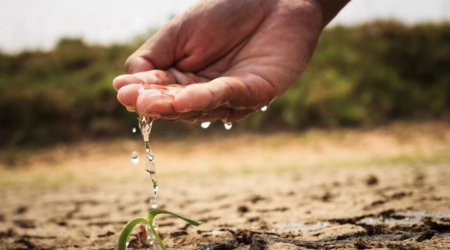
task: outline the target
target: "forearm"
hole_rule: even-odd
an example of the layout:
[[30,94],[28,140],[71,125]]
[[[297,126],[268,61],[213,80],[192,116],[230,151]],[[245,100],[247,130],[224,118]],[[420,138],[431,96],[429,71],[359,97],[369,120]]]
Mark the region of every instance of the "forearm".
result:
[[314,0],[319,6],[322,10],[323,27],[325,27],[344,7],[351,0]]

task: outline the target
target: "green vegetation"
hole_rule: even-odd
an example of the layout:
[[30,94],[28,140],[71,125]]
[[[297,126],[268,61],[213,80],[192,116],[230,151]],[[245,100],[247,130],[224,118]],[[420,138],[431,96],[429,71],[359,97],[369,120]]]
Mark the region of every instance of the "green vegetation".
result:
[[129,116],[117,102],[115,96],[115,91],[111,86],[112,79],[117,75],[123,73],[123,63],[128,55],[134,51],[130,48],[122,45],[113,45],[108,47],[88,46],[79,40],[62,39],[52,52],[26,52],[13,56],[0,54],[0,120],[1,124],[0,135],[3,138],[0,143],[3,146],[12,146],[25,145],[30,146],[45,145],[57,142],[73,140],[81,136],[102,136],[123,133],[123,117]]
[[117,250],[125,250],[127,245],[128,238],[136,226],[141,223],[149,226],[153,235],[157,242],[160,246],[162,250],[166,250],[165,246],[158,234],[154,228],[153,223],[154,217],[159,214],[168,214],[179,218],[187,222],[192,225],[197,226],[201,225],[203,223],[193,220],[189,219],[183,216],[166,210],[160,209],[154,209],[147,213],[147,218],[137,218],[129,221],[123,229],[119,237],[117,246]]
[[272,110],[270,120],[277,119],[276,114],[281,114],[282,121],[292,128],[313,125],[337,126],[348,125],[375,125],[396,119],[439,119],[449,114],[450,108],[450,49],[450,24],[432,25],[432,24],[409,27],[396,23],[376,22],[353,28],[338,27],[325,31],[318,45],[317,51],[308,69],[293,88],[273,104],[272,109],[276,107],[279,111]]
[[[441,119],[450,116],[450,24],[424,24],[410,27],[394,22],[375,22],[355,27],[335,27],[324,32],[312,61],[305,73],[292,89],[272,103],[266,112],[257,112],[233,128],[238,130],[283,129],[297,130],[310,126],[374,126],[394,120]],[[51,52],[23,52],[16,55],[0,54],[0,147],[6,148],[40,146],[89,138],[106,138],[131,135],[130,128],[136,125],[136,115],[128,112],[116,101],[116,94],[111,85],[112,79],[123,72],[123,62],[139,46],[135,45],[119,45],[101,46],[87,45],[78,39],[62,39]],[[183,133],[199,130],[198,126],[168,122],[163,124],[155,123],[158,134]]]

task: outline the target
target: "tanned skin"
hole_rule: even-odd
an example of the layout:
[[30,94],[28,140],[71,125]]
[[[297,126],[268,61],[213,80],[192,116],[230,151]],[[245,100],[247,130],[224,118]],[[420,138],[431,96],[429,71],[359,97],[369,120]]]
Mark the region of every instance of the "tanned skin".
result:
[[[128,110],[169,120],[179,120],[197,123],[219,119],[228,122],[240,120],[267,104],[290,88],[303,72],[311,58],[322,30],[346,4],[347,0],[201,0],[198,3],[170,21],[128,58],[125,65],[127,74],[114,78],[113,85],[118,92],[118,99]],[[174,86],[173,95],[162,94],[160,90],[155,90],[155,86],[168,86]]]

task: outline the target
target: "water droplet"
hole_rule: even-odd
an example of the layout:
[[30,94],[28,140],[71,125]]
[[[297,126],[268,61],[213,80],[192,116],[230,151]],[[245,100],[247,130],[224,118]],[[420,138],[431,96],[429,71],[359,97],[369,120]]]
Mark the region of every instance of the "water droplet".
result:
[[206,129],[210,126],[211,122],[203,122],[202,124],[201,122],[201,127],[204,129]]
[[154,161],[154,156],[148,153],[147,155],[147,159],[152,162]]
[[150,204],[152,209],[156,209],[158,207],[158,203],[156,199],[157,198],[153,198],[151,199],[150,200]]
[[131,241],[127,241],[126,243],[126,247],[128,247],[128,246],[130,242]]
[[224,126],[226,130],[230,130],[232,127],[232,123],[230,122],[226,122],[228,123],[224,123]]
[[265,112],[266,111],[268,107],[267,106],[263,106],[261,109],[261,111]]
[[138,90],[139,95],[140,94],[144,92],[145,90],[145,89],[142,85]]
[[136,131],[137,131],[135,127],[132,128],[132,133],[136,133]]
[[135,151],[134,150],[131,154],[131,159],[132,163],[137,164],[139,161],[139,153]]
[[155,230],[158,230],[159,226],[158,223],[154,222],[153,221],[153,226]]

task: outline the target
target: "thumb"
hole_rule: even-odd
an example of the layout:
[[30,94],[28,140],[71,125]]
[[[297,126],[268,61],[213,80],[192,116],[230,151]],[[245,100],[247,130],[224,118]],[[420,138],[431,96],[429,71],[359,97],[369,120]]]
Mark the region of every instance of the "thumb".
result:
[[147,71],[155,69],[164,69],[169,67],[174,64],[175,58],[175,52],[177,37],[177,33],[170,23],[169,23],[150,38],[135,52],[126,60],[125,67],[127,73],[130,74]]
[[140,56],[133,54],[126,61],[125,65],[125,69],[128,74],[130,74],[147,71],[154,69],[153,65],[149,60],[142,56]]
[[184,112],[204,110],[210,110],[221,106],[236,109],[256,109],[264,106],[270,103],[276,96],[276,91],[270,83],[259,77],[254,75],[247,75],[243,76],[238,76],[234,77],[230,76],[217,78],[207,83],[198,83],[189,85],[177,94],[174,98],[173,106],[175,111],[184,113]]

